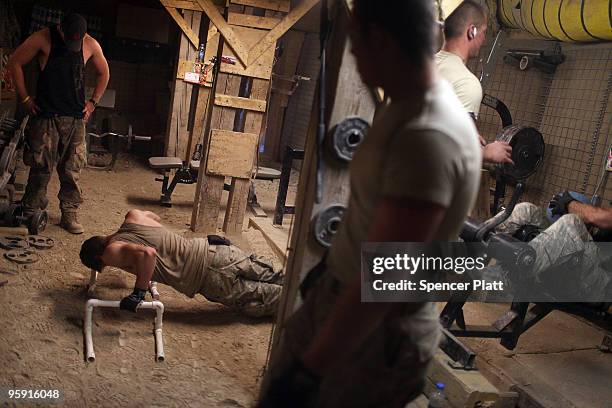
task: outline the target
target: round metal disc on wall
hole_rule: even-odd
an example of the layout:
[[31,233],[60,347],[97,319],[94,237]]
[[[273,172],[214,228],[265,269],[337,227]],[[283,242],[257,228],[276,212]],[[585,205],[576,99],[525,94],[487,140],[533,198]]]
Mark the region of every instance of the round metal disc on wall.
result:
[[37,235],[31,235],[27,236],[27,241],[31,247],[33,247],[39,249],[48,249],[52,248],[55,244],[55,242],[53,238]]
[[500,174],[512,180],[517,181],[524,180],[535,172],[542,162],[544,157],[545,146],[542,134],[534,128],[518,125],[510,125],[503,129],[496,138],[497,141],[504,141],[510,144],[512,148],[512,159],[515,165],[505,164],[496,164],[496,169]]
[[4,254],[6,258],[14,262],[21,264],[29,264],[39,261],[39,256],[35,252],[31,250],[26,249],[24,250],[13,250],[9,251]]
[[321,245],[327,249],[331,245],[331,241],[333,237],[337,232],[340,226],[340,223],[346,211],[346,207],[344,205],[336,204],[328,207],[317,214],[313,220],[313,228],[315,240]]
[[352,159],[355,151],[365,137],[370,127],[369,123],[360,117],[348,117],[335,126],[332,136],[331,144],[334,155],[339,159],[346,162],[350,162]]
[[0,236],[0,247],[4,249],[12,250],[17,249],[24,249],[29,248],[29,244],[27,240],[23,236],[11,235]]

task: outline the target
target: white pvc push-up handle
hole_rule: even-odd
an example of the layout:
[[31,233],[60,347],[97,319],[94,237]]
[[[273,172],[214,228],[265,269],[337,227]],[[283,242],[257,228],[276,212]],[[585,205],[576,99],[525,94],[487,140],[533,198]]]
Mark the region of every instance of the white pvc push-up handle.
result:
[[[120,308],[120,301],[112,301],[96,299],[91,299],[87,301],[85,308],[84,329],[86,358],[88,362],[95,362],[95,355],[93,347],[92,332],[92,316],[94,307]],[[154,330],[156,357],[156,361],[161,362],[165,359],[163,346],[162,329],[162,323],[164,308],[163,302],[158,301],[142,302],[137,309],[156,309],[156,314]]]

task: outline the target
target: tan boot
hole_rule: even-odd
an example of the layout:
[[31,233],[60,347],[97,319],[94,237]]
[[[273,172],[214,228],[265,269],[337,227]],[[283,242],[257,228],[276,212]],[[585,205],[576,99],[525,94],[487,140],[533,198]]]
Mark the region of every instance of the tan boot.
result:
[[82,234],[84,231],[84,227],[78,221],[76,212],[63,212],[61,217],[60,226],[69,232],[73,234]]

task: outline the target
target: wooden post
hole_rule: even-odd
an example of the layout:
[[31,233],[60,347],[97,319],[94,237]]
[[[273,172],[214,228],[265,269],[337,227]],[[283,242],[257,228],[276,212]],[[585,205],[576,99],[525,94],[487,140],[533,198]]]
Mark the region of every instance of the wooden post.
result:
[[265,145],[264,156],[271,161],[280,161],[281,153],[281,145],[282,127],[285,113],[294,84],[292,77],[295,75],[301,50],[305,35],[304,31],[296,31],[294,30],[287,33],[284,39],[284,53],[275,66],[273,72],[271,96],[268,111],[268,124],[265,136]]
[[[164,155],[167,156],[175,156],[183,159],[190,154],[187,150],[189,137],[188,123],[191,105],[193,85],[177,78],[175,72],[173,83],[173,92],[171,98],[169,117],[166,133]],[[192,40],[182,31],[177,59],[177,70],[181,60],[195,61],[196,55],[198,51]],[[183,10],[183,18],[185,22],[193,32],[199,32],[202,13],[197,11]],[[175,13],[179,12],[173,9]]]
[[[251,5],[267,9],[264,16],[254,16],[252,7],[231,5],[228,13],[229,21],[221,17],[217,9],[205,0],[195,0],[206,11],[223,36],[219,55],[236,57],[236,64],[221,63],[211,110],[212,120],[209,128],[204,130],[207,135],[206,154],[201,163],[192,219],[191,229],[196,232],[212,233],[216,231],[224,177],[231,177],[231,187],[222,230],[229,235],[241,234],[248,197],[251,173],[258,147],[258,138],[264,125],[264,113],[267,109],[270,80],[275,52],[274,42],[314,4],[313,0],[308,0],[283,20],[279,18],[281,14],[274,10],[279,4],[288,5],[286,0],[275,1],[253,0]],[[248,51],[248,60],[244,57]]]
[[[300,176],[298,193],[296,199],[296,213],[288,252],[282,296],[273,338],[271,359],[274,359],[276,351],[282,345],[283,324],[298,306],[298,288],[303,277],[320,259],[325,250],[314,240],[311,228],[311,220],[316,213],[332,204],[341,203],[346,204],[349,193],[349,180],[348,167],[324,154],[323,167],[323,200],[319,205],[314,202],[316,171],[316,138],[318,119],[318,106],[314,106],[306,142],[305,155]],[[328,42],[327,79],[327,91],[326,98],[328,131],[348,116],[358,116],[371,122],[374,114],[375,106],[372,94],[360,79],[354,58],[350,52],[350,43],[347,35],[348,31],[349,15],[345,1],[337,1],[334,15],[330,16],[333,26],[331,36]]]

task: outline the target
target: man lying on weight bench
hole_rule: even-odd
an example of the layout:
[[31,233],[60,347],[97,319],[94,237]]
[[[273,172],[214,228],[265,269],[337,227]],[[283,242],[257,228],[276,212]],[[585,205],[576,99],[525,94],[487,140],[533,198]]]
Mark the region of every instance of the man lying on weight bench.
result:
[[[597,257],[592,253],[597,250],[597,246],[589,244],[594,241],[608,242],[612,236],[612,208],[603,208],[592,206],[583,195],[573,192],[564,191],[554,196],[546,210],[527,202],[517,204],[509,218],[496,228],[497,232],[506,233],[524,241],[529,241],[529,245],[535,249],[537,256],[533,271],[537,275],[555,264],[565,256],[576,253],[584,253],[584,259],[596,261]],[[583,276],[578,277],[576,291],[589,291],[590,298],[603,297],[612,290],[612,274],[602,273],[597,264],[587,268],[579,268],[583,271]],[[592,291],[601,291],[600,296]]]
[[274,270],[271,263],[258,256],[246,253],[221,236],[210,235],[206,238],[197,238],[187,239],[166,229],[159,223],[160,217],[149,211],[131,210],[125,215],[125,220],[116,233],[106,236],[95,236],[88,239],[82,244],[80,255],[81,260],[84,265],[99,272],[106,266],[117,267],[137,276],[133,293],[122,300],[120,305],[121,309],[135,311],[137,307],[144,299],[150,280],[166,284],[192,298],[199,292],[209,300],[234,308],[247,315],[257,317],[273,315],[276,311],[282,288],[282,272]]

